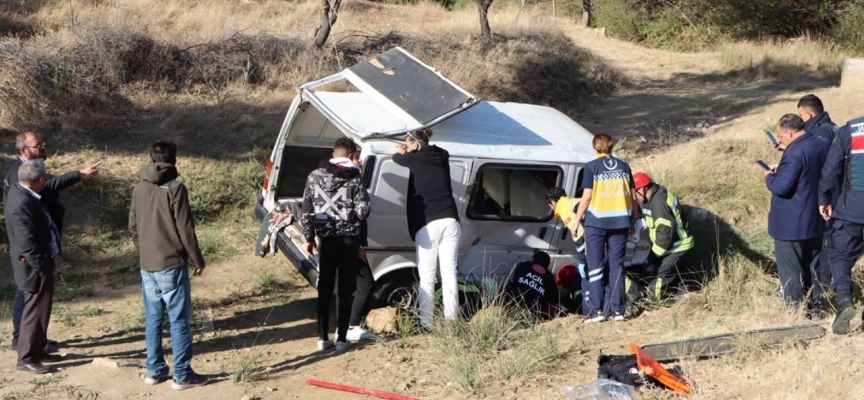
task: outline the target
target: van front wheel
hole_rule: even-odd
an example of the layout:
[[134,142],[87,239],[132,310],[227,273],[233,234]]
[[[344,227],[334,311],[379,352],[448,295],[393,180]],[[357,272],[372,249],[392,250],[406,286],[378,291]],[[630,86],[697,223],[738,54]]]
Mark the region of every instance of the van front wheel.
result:
[[377,307],[394,307],[404,309],[408,309],[415,306],[419,282],[416,274],[416,270],[412,269],[393,271],[375,282],[373,290],[373,304]]

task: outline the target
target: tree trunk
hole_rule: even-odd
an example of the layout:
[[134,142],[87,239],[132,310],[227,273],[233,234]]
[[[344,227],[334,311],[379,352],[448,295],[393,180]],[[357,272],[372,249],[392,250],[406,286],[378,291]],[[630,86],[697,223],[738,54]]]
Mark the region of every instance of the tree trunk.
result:
[[481,34],[484,39],[489,40],[492,38],[491,31],[488,20],[488,9],[491,7],[493,0],[476,0],[478,8],[479,16],[480,20]]
[[323,47],[327,40],[331,31],[332,25],[336,22],[338,15],[338,11],[342,0],[335,0],[331,6],[330,0],[323,0],[323,4],[320,22],[314,33],[316,47],[319,48]]
[[583,10],[582,20],[581,22],[582,26],[587,27],[591,26],[590,25],[591,15],[591,0],[582,0]]

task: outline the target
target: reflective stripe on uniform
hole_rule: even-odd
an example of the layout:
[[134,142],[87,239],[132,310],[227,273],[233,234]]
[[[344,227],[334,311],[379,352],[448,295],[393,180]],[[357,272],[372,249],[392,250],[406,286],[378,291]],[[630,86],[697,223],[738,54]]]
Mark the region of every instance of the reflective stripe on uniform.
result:
[[672,221],[665,218],[654,218],[649,210],[643,210],[643,213],[646,226],[649,230],[649,236],[653,245],[652,252],[659,256],[664,256],[672,253],[683,252],[692,249],[695,243],[693,238],[687,231],[682,216],[679,201],[667,190],[667,196],[666,203],[669,207],[675,219],[675,230],[678,240],[674,242],[669,250],[660,247],[656,245],[656,229],[661,226],[673,227]]

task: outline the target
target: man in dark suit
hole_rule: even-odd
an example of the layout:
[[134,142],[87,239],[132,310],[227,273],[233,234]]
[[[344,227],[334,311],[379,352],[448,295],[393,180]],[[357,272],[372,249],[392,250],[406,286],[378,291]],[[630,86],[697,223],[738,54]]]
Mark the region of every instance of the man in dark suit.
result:
[[18,175],[19,183],[10,187],[5,206],[5,221],[10,243],[10,252],[15,282],[19,290],[23,292],[25,298],[18,347],[18,356],[17,369],[24,372],[40,374],[49,372],[49,368],[43,366],[42,361],[52,361],[50,356],[44,350],[47,343],[47,333],[54,293],[54,258],[60,251],[60,234],[39,194],[44,189],[47,180],[44,163],[39,159],[25,161],[19,168]]
[[[785,151],[778,166],[764,172],[767,187],[772,194],[767,233],[775,239],[775,249],[777,266],[784,297],[790,307],[797,307],[803,303],[811,306],[819,302],[804,302],[804,295],[812,288],[822,244],[822,237],[825,225],[818,212],[818,190],[821,170],[826,158],[830,144],[827,139],[805,132],[805,123],[797,114],[786,114],[779,121],[775,129],[778,138],[785,147]],[[810,309],[811,316],[818,310]]]
[[[72,171],[46,181],[45,186],[40,195],[41,201],[48,209],[51,216],[59,231],[62,232],[65,210],[59,199],[60,192],[65,190],[82,180],[82,176],[97,176],[99,172],[98,164],[76,171]],[[16,150],[19,156],[10,166],[5,176],[3,188],[4,198],[6,200],[9,189],[18,183],[18,171],[21,164],[26,161],[36,159],[45,160],[47,156],[44,139],[38,132],[26,131],[16,135]],[[16,289],[13,305],[13,331],[12,348],[16,347],[18,342],[21,320],[24,304],[24,293]],[[49,345],[53,346],[58,343],[49,340]]]

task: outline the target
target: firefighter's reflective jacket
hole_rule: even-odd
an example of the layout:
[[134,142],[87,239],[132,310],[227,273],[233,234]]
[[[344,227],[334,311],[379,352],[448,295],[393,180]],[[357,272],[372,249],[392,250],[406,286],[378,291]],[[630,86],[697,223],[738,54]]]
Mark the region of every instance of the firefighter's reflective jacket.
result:
[[668,189],[655,183],[651,190],[651,199],[641,205],[642,211],[652,244],[652,252],[656,255],[662,257],[672,253],[683,252],[691,249],[694,245],[694,240],[688,229],[688,224],[682,213],[678,200]]

